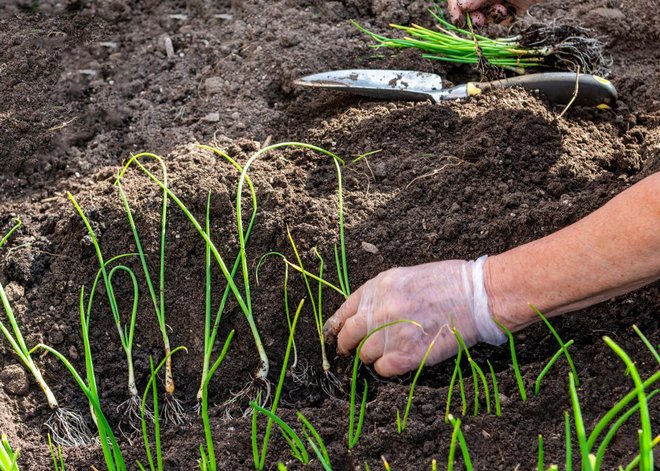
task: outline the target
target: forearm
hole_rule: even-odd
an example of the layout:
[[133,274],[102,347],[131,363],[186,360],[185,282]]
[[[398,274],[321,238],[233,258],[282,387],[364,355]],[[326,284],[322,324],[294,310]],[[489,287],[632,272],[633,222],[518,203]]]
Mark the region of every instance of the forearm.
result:
[[485,281],[492,315],[511,330],[517,330],[536,321],[536,316],[527,304],[532,303],[549,317],[576,310],[627,292],[652,282],[660,278],[660,173],[656,173],[623,192],[598,210],[576,223],[546,237],[489,258],[485,266]]

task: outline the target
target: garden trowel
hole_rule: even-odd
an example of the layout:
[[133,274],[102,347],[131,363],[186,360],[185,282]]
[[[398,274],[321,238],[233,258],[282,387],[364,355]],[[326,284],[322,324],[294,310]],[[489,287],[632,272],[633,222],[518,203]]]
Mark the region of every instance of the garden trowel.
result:
[[538,90],[544,93],[551,102],[559,104],[568,104],[575,96],[574,105],[593,106],[603,109],[608,109],[613,106],[617,98],[617,91],[610,81],[594,75],[565,72],[554,72],[531,74],[487,82],[470,82],[444,89],[442,77],[436,74],[415,71],[368,69],[353,69],[332,71],[309,75],[296,80],[295,84],[300,86],[350,92],[354,94],[373,98],[390,100],[421,101],[430,99],[436,102],[479,95],[485,90],[519,87],[529,90]]

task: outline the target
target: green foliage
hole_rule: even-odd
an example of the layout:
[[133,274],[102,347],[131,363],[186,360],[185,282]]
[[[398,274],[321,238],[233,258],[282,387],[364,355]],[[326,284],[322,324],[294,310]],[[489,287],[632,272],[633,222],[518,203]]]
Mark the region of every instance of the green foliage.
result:
[[489,415],[491,411],[490,398],[490,392],[486,378],[482,370],[472,358],[466,345],[462,337],[456,328],[452,328],[453,332],[459,345],[459,349],[461,349],[465,352],[472,371],[474,388],[474,416],[478,416],[479,404],[479,387],[478,378],[481,379],[484,391],[486,401],[487,411]]
[[368,382],[364,380],[362,399],[356,422],[356,396],[357,376],[360,360],[360,354],[363,347],[366,342],[371,336],[384,329],[397,324],[406,323],[414,325],[421,329],[423,329],[419,323],[409,320],[398,320],[381,325],[369,332],[362,340],[357,347],[353,363],[353,367],[350,396],[349,411],[348,450],[350,450],[355,447],[361,434],[366,408],[366,404],[368,389]]
[[648,403],[646,395],[644,391],[645,388],[638,371],[634,363],[623,349],[610,338],[606,336],[603,339],[608,346],[619,356],[626,366],[635,385],[638,401],[641,426],[640,443],[640,469],[645,470],[649,470],[653,469],[653,436],[652,436],[650,415],[648,407]]
[[[546,365],[538,376],[535,382],[535,396],[539,396],[541,383],[543,379],[547,374],[556,361],[559,359],[564,352],[564,346],[557,351],[551,359]],[[575,341],[571,340],[564,345],[567,350]]]
[[566,345],[546,317],[534,306],[530,304],[530,306],[546,325],[553,335],[560,346],[565,357],[571,369],[574,379],[576,386],[579,386],[579,382],[576,368],[575,367],[572,358],[569,353]]
[[0,438],[0,469],[3,471],[19,471],[19,468],[17,464],[18,453],[13,450],[8,440],[7,435],[3,434]]
[[[33,348],[31,352],[42,349],[54,355],[66,368],[71,374],[78,385],[87,398],[94,416],[105,461],[108,471],[123,471],[127,470],[122,453],[111,427],[102,410],[99,397],[89,339],[90,319],[90,311],[85,311],[84,295],[85,291],[83,286],[80,293],[80,313],[86,375],[86,382],[80,375],[66,357],[53,348],[43,344],[39,344]],[[90,295],[89,305],[91,306],[94,293],[93,289]]]
[[[97,257],[114,321],[119,335],[120,341],[126,357],[128,374],[128,384],[129,392],[132,397],[137,397],[138,393],[136,388],[132,354],[138,301],[138,287],[136,278],[132,270],[125,266],[118,266],[108,272],[106,268],[107,264],[104,259],[97,237],[89,221],[84,212],[74,197],[71,193],[67,193],[68,198],[72,203],[83,222],[94,247]],[[113,276],[117,270],[122,270],[130,276],[133,286],[134,291],[133,298],[133,307],[128,326],[122,325],[122,321],[112,281]],[[89,296],[94,297],[95,286]]]
[[461,420],[456,418],[450,414],[448,417],[449,421],[453,428],[452,436],[450,444],[449,458],[448,462],[447,471],[453,471],[455,451],[457,443],[460,447],[464,462],[464,466],[467,471],[472,471],[473,467],[466,441],[461,429]]
[[[280,375],[270,411],[266,414],[264,409],[260,407],[254,402],[250,403],[254,410],[252,422],[252,444],[253,458],[255,469],[260,471],[264,469],[273,424],[277,415],[277,409],[286,376],[287,370],[297,323],[305,300],[301,300],[297,308],[292,324]],[[258,416],[257,412],[260,412],[268,416],[268,420],[260,452],[257,440],[257,422]],[[302,462],[306,455],[306,450],[305,453],[297,456]]]
[[397,410],[396,420],[397,430],[399,434],[405,430],[408,417],[411,407],[415,388],[418,380],[423,368],[426,363],[430,353],[434,346],[442,330],[439,330],[435,337],[432,340],[427,348],[414,377],[411,385],[405,410],[403,417],[403,419],[401,419],[399,411]]
[[[170,343],[166,321],[165,306],[165,267],[166,259],[165,254],[168,201],[167,192],[163,190],[161,214],[159,260],[158,295],[156,293],[149,266],[127,197],[121,184],[121,180],[125,172],[125,168],[118,176],[115,183],[119,190],[120,197],[123,204],[138,252],[141,264],[163,341],[165,354],[170,360],[167,364],[165,381],[167,394],[173,394],[175,389],[172,370],[170,351]],[[162,159],[154,154],[144,153],[132,158],[131,160],[144,157],[153,159],[160,165],[164,184],[168,185],[167,169]],[[126,167],[131,164],[130,159]]]
[[495,405],[496,414],[497,418],[501,416],[501,403],[499,393],[499,389],[495,372],[491,363],[487,359],[487,363],[491,374],[491,378],[493,386],[493,393]]
[[[445,20],[440,9],[437,7],[428,11],[436,21],[435,29],[431,30],[414,24],[410,26],[391,25],[391,27],[404,32],[407,36],[403,38],[391,38],[374,33],[353,22],[358,29],[376,41],[374,48],[415,48],[424,52],[423,58],[457,63],[478,64],[482,55],[492,65],[509,68],[521,73],[527,68],[541,66],[548,51],[540,48],[523,48],[516,42],[516,38],[507,38],[491,39],[457,27]],[[475,47],[478,43],[479,50]]]
[[65,464],[61,449],[61,446],[54,446],[51,439],[51,435],[49,433],[47,436],[48,445],[51,456],[53,463],[53,467],[54,471],[66,471]]
[[511,356],[514,372],[521,397],[523,401],[527,401],[527,395],[525,387],[517,359],[514,338],[511,332],[503,325],[495,319],[493,319],[494,321],[505,334],[508,338]]

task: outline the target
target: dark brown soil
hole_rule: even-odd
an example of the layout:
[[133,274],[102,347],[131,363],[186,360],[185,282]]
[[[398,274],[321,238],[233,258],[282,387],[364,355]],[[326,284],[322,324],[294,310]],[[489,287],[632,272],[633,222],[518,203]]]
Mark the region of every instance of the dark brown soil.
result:
[[[475,77],[470,70],[422,60],[413,52],[373,51],[349,22],[351,18],[379,32],[391,22],[424,22],[426,2],[398,0],[293,1],[94,1],[32,2],[27,0],[0,5],[0,164],[0,233],[5,233],[15,215],[25,223],[0,256],[0,274],[31,346],[42,340],[65,353],[81,371],[83,366],[78,307],[79,285],[90,285],[98,265],[84,228],[64,193],[71,190],[92,220],[106,257],[136,250],[113,182],[119,163],[137,151],[154,151],[166,158],[173,189],[201,221],[208,193],[212,194],[213,235],[223,255],[233,261],[237,245],[233,205],[238,174],[229,165],[192,144],[212,143],[242,162],[267,142],[300,140],[328,148],[349,160],[368,151],[382,150],[344,169],[346,226],[350,279],[354,288],[387,268],[450,258],[470,258],[503,251],[573,223],[643,177],[660,170],[660,105],[655,88],[660,71],[659,30],[653,0],[622,3],[603,0],[549,1],[530,10],[536,21],[553,20],[593,28],[608,44],[613,78],[622,100],[613,112],[573,108],[563,117],[541,97],[521,91],[497,91],[462,103],[380,103],[334,94],[314,94],[293,89],[291,80],[305,73],[333,68],[394,67],[440,72],[456,82]],[[371,386],[364,433],[356,449],[346,451],[348,404],[345,394],[328,397],[319,386],[320,351],[310,311],[305,311],[298,328],[298,356],[315,368],[304,385],[287,382],[281,416],[295,424],[295,410],[303,411],[326,441],[335,470],[378,468],[381,454],[398,470],[429,469],[432,458],[446,464],[451,429],[442,421],[452,362],[427,369],[420,380],[406,433],[396,434],[395,415],[405,402],[411,378],[383,381],[363,371]],[[269,250],[289,251],[285,228],[290,227],[307,263],[313,263],[315,245],[329,262],[337,237],[336,174],[328,158],[299,150],[280,150],[258,160],[251,171],[261,208],[248,252],[251,267]],[[547,462],[563,463],[563,411],[570,409],[566,364],[560,361],[545,381],[540,396],[520,401],[507,348],[474,347],[475,360],[494,364],[503,400],[503,416],[464,417],[464,429],[476,469],[535,469],[537,434],[545,438]],[[633,385],[622,365],[600,338],[608,334],[627,350],[645,377],[658,367],[630,327],[636,323],[655,345],[659,343],[658,284],[554,321],[562,338],[575,340],[572,352],[582,382],[579,391],[587,429]],[[193,411],[200,372],[204,307],[204,244],[182,213],[172,206],[168,229],[167,316],[172,344],[189,348],[173,360],[177,394],[190,414],[188,426],[164,426],[165,469],[194,469],[202,436],[200,421]],[[22,468],[37,471],[51,469],[43,424],[49,412],[35,383],[24,396],[16,359],[3,339],[0,343],[0,428],[21,451]],[[92,345],[103,408],[118,431],[121,419],[115,408],[127,398],[124,359],[106,301],[101,294],[93,317]],[[252,285],[254,310],[272,363],[271,380],[277,379],[288,334],[281,295],[282,267],[272,260],[260,272],[260,285]],[[232,303],[222,320],[220,339],[236,328],[235,342],[211,386],[212,404],[220,404],[245,385],[259,363],[243,313]],[[251,469],[250,418],[222,419],[222,406],[212,408],[220,469]],[[133,170],[124,183],[148,251],[155,263],[160,193],[144,176]],[[146,288],[142,284],[135,354],[139,388],[146,387],[149,355],[162,359],[162,343]],[[537,325],[516,336],[519,358],[529,391],[538,372],[559,347],[544,326]],[[53,389],[64,404],[86,411],[85,400],[66,370],[50,356],[39,360]],[[637,451],[634,419],[614,440],[605,468],[629,462]],[[68,469],[104,469],[100,448],[64,449]],[[274,437],[268,461],[271,470],[279,459],[297,469],[280,437]],[[141,441],[121,440],[128,464],[144,458]],[[335,358],[332,367],[348,389],[349,360]],[[329,316],[342,300],[327,290],[324,315]],[[130,302],[129,285],[116,283],[124,311]],[[297,301],[305,295],[300,279],[291,281],[291,299]],[[215,303],[224,285],[219,272],[214,272]],[[176,55],[167,58],[163,37],[170,37]],[[377,254],[363,250],[363,241],[377,246]]]

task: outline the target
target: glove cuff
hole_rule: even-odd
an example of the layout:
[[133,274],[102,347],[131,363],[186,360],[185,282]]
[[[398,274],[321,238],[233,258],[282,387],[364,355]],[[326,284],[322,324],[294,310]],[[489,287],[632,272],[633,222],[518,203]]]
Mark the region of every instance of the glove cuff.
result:
[[484,277],[484,264],[488,257],[484,255],[472,263],[472,281],[474,300],[474,317],[480,341],[493,345],[500,345],[506,342],[507,338],[496,323],[493,321],[488,304],[488,295],[486,291]]

